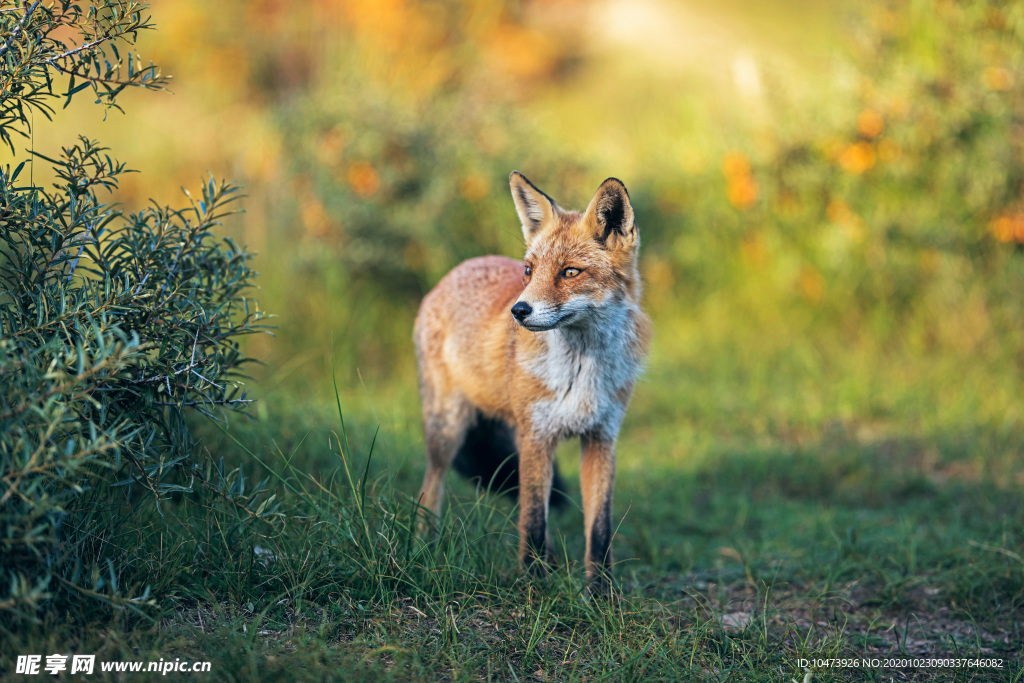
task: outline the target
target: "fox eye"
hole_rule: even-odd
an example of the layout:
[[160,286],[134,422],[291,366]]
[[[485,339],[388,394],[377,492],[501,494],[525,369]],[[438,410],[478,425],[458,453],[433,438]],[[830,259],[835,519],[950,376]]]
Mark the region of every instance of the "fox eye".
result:
[[579,275],[581,271],[580,269],[570,267],[565,269],[562,274],[566,278],[571,278],[575,277]]
[[532,267],[528,265],[524,267],[524,275],[529,278],[532,274]]

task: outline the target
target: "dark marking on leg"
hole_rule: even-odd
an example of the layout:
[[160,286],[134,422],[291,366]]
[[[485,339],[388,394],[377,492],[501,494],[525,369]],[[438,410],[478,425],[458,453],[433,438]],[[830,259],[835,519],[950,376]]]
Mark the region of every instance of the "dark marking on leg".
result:
[[612,555],[611,551],[612,533],[612,500],[610,496],[600,507],[595,518],[591,531],[590,542],[591,560],[595,575],[595,580],[608,580],[611,575]]
[[[545,513],[545,508],[542,499],[534,502],[524,512],[523,525],[521,531],[526,543],[526,555],[522,558],[526,567],[535,573],[543,573],[545,569],[545,563],[549,562],[547,535],[547,521]],[[544,562],[536,562],[540,559]]]

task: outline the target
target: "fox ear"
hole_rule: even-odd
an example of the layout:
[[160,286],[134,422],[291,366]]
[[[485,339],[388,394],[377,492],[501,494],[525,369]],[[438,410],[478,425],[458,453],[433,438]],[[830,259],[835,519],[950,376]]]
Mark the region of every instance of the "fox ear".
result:
[[636,244],[638,237],[638,232],[633,211],[626,188],[622,182],[615,178],[608,178],[601,185],[589,204],[585,213],[584,219],[590,227],[596,240],[607,248],[629,248]]
[[521,222],[525,239],[528,243],[539,234],[542,226],[554,217],[557,210],[557,203],[531,183],[528,179],[517,171],[513,171],[510,176],[510,184],[512,196]]

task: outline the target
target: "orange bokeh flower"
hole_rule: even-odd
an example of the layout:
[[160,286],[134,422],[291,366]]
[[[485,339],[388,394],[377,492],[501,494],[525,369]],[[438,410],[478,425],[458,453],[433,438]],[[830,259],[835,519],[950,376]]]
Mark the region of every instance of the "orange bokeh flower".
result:
[[728,199],[733,206],[739,209],[744,210],[748,209],[755,203],[758,193],[758,189],[756,181],[751,176],[744,176],[730,179],[727,192]]
[[516,77],[528,79],[546,75],[554,68],[557,56],[556,47],[552,40],[541,32],[513,24],[507,23],[498,26],[488,38],[485,44],[488,57],[492,65],[499,70]]
[[376,193],[380,186],[379,176],[373,166],[367,162],[355,162],[349,167],[348,174],[348,181],[355,193],[364,197],[372,195]]
[[982,74],[982,80],[984,84],[988,89],[996,91],[1006,91],[1012,88],[1014,81],[1013,73],[1009,70],[1001,67],[987,67]]
[[858,133],[862,136],[868,139],[873,139],[880,135],[883,131],[885,126],[884,120],[878,112],[872,109],[866,109],[858,115],[856,126]]
[[826,208],[826,214],[829,222],[843,229],[848,238],[854,242],[861,242],[865,237],[866,229],[864,220],[845,203],[841,200],[832,200]]
[[751,164],[743,155],[737,152],[729,152],[723,157],[722,170],[728,181],[727,194],[728,201],[737,209],[746,210],[752,207],[758,197],[758,186],[751,173]]
[[841,225],[848,221],[852,213],[852,211],[846,203],[841,200],[833,200],[827,205],[826,213],[829,221],[834,224]]
[[330,218],[321,202],[313,196],[309,195],[300,207],[300,215],[302,222],[307,234],[318,237],[328,234],[331,224]]
[[824,299],[826,291],[826,282],[824,277],[818,270],[811,266],[806,266],[801,269],[799,277],[799,287],[802,294],[806,299],[812,302],[819,302]]
[[875,165],[876,159],[876,153],[874,148],[869,142],[859,142],[847,146],[840,155],[838,161],[841,167],[848,172],[859,175],[869,170]]
[[296,178],[295,189],[299,202],[299,215],[303,226],[307,234],[313,237],[322,237],[338,227],[331,217],[322,203],[313,190],[311,181],[308,176],[303,175]]
[[995,219],[990,226],[990,232],[997,241],[1005,243],[1015,242],[1018,243],[1024,243],[1024,214],[1005,214]]
[[737,176],[749,175],[751,171],[751,166],[748,160],[739,152],[731,151],[723,156],[722,169],[725,176],[730,179]]

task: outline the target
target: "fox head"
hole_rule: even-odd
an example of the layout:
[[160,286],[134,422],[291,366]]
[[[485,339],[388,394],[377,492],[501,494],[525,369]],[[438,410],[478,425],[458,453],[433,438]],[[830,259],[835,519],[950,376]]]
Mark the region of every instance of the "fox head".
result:
[[516,322],[530,331],[543,331],[571,325],[586,325],[606,317],[628,303],[639,303],[640,285],[636,264],[639,245],[639,235],[627,190],[621,181],[611,177],[602,183],[584,212],[566,211],[516,170],[510,177],[511,192],[522,226],[527,249],[524,260],[524,289],[511,311]]

